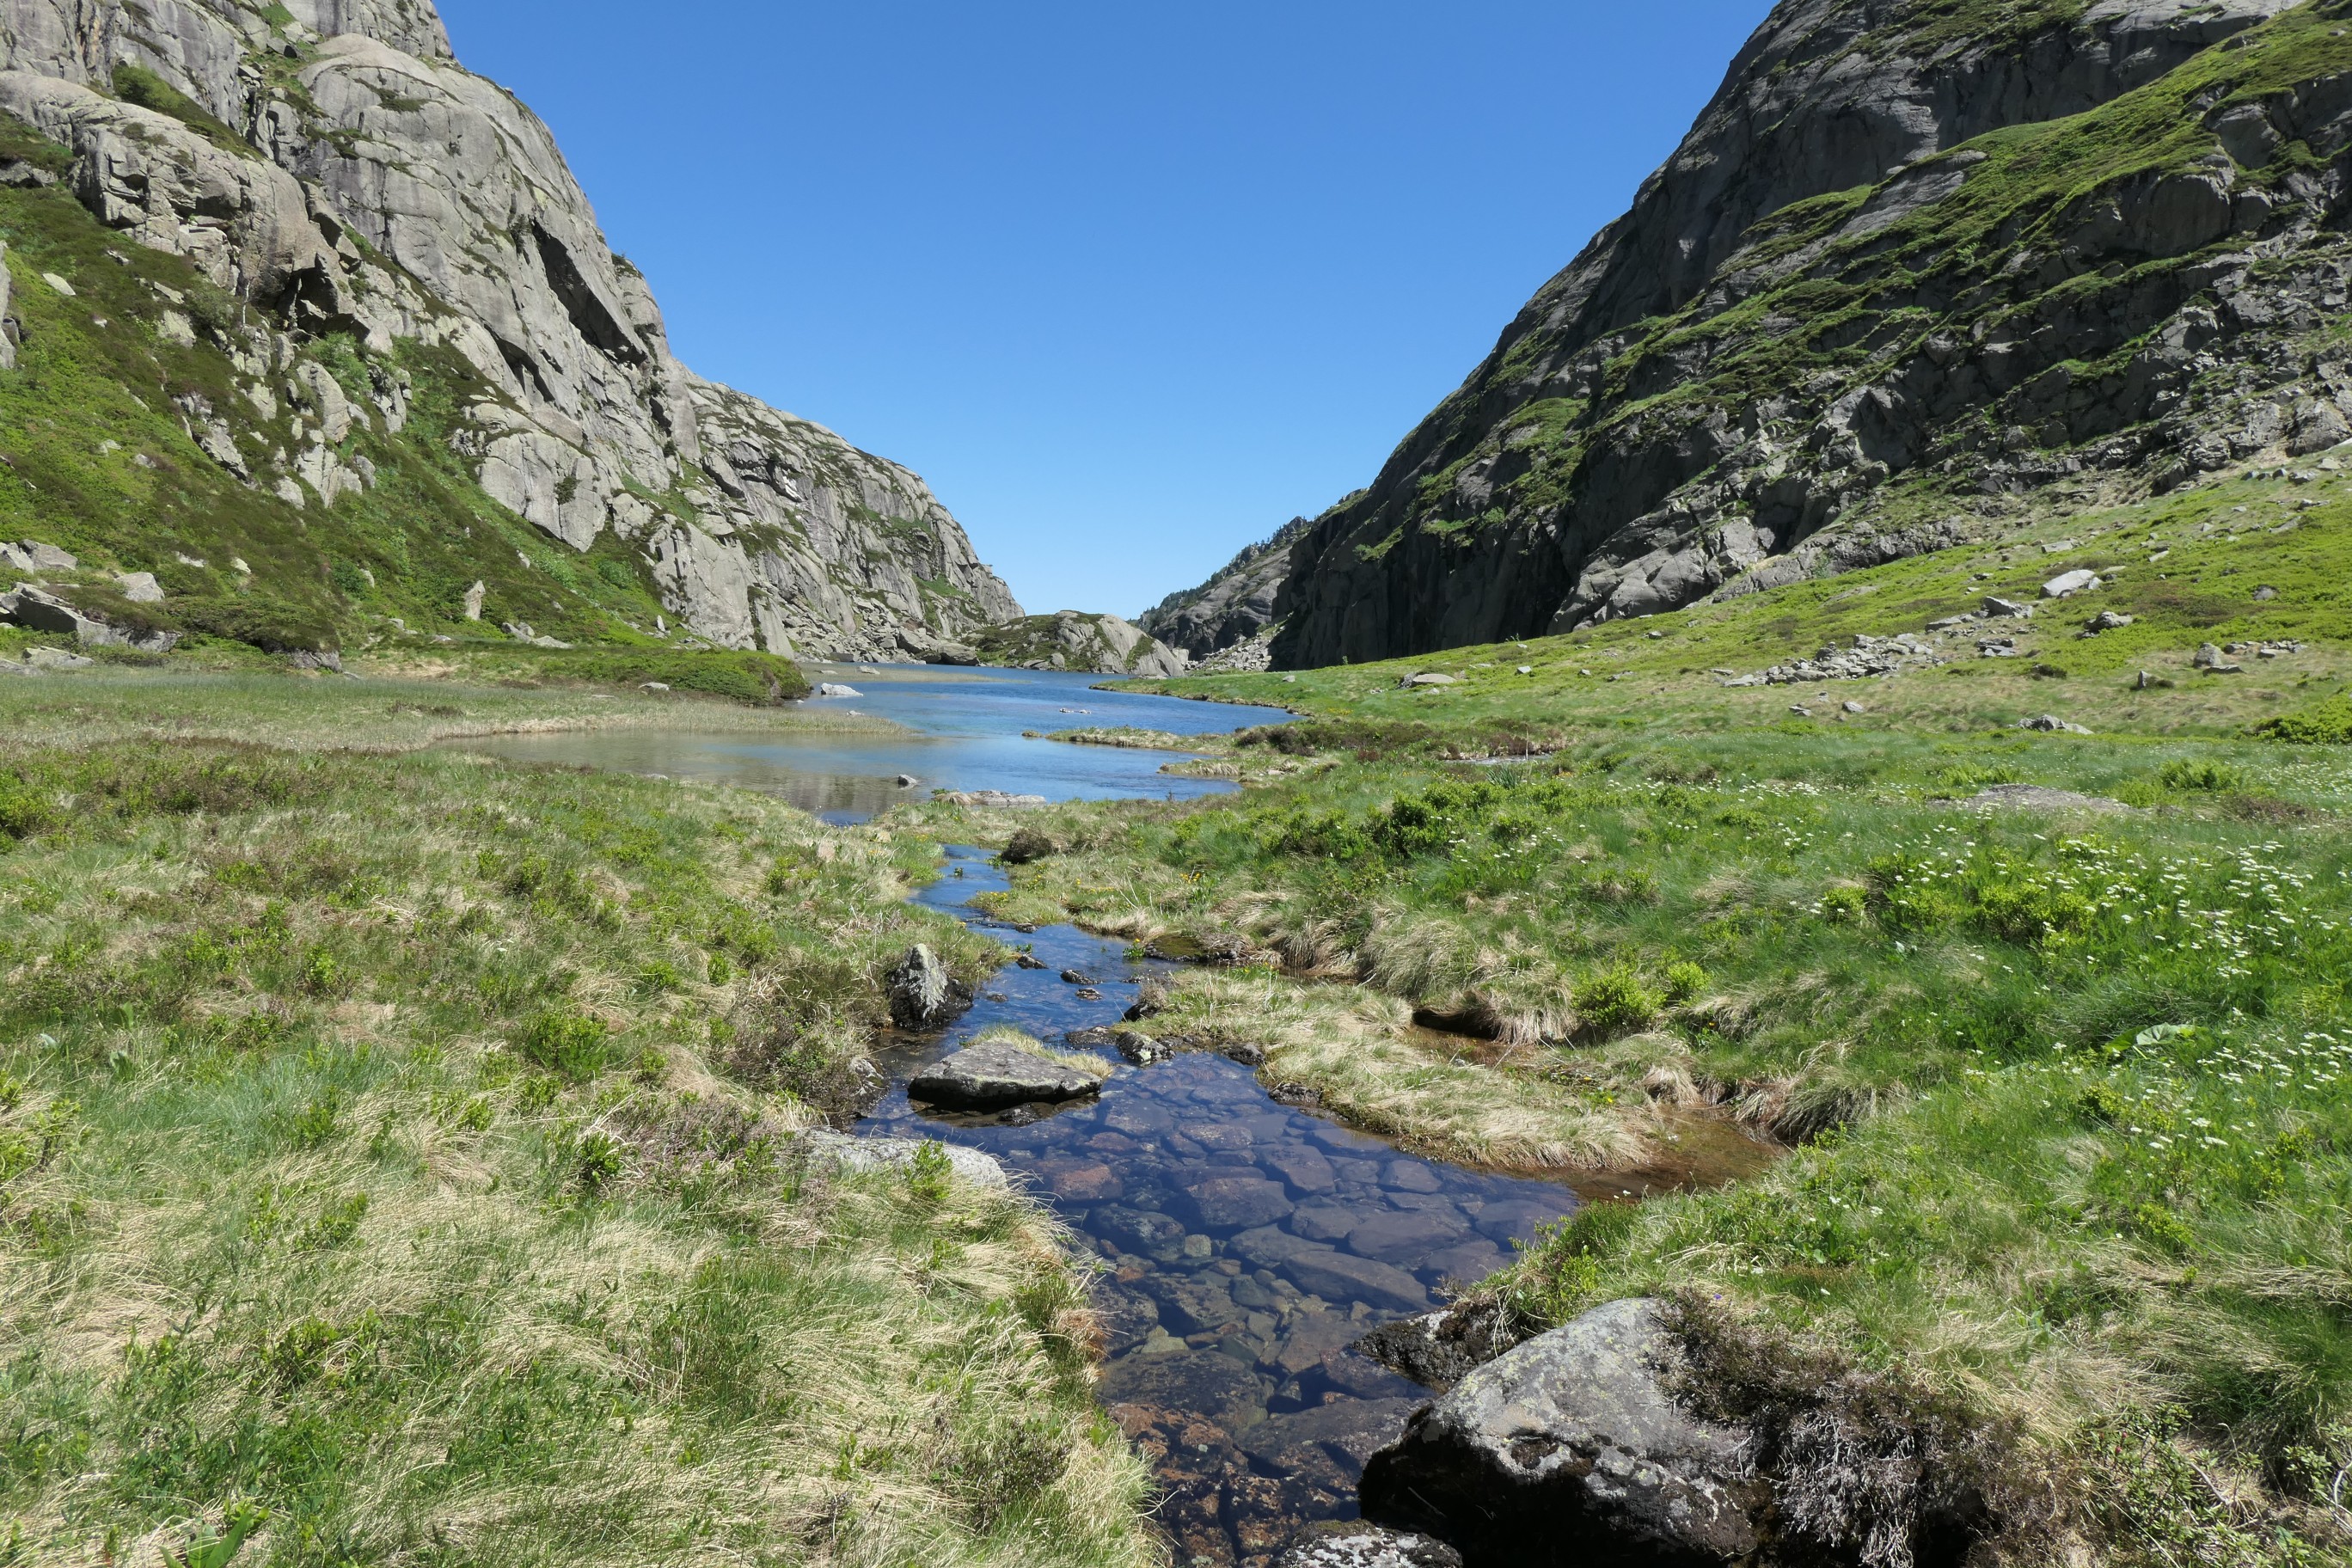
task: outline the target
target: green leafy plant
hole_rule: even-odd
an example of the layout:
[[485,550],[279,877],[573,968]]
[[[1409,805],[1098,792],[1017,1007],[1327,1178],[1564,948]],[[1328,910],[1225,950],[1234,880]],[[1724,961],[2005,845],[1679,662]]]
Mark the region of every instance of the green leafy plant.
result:
[[238,1553],[248,1538],[269,1520],[269,1511],[242,1499],[229,1504],[225,1512],[222,1529],[216,1533],[203,1529],[193,1534],[182,1551],[175,1553],[166,1545],[162,1553],[170,1568],[226,1568]]

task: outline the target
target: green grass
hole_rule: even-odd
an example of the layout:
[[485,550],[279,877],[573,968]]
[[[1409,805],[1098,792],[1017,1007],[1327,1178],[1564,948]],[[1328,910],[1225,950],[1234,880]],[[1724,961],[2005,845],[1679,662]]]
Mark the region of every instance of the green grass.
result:
[[[2328,1501],[2352,1461],[2351,1120],[2352,763],[2345,754],[2347,501],[2334,470],[2307,484],[2252,479],[2055,520],[2022,537],[1574,635],[1360,667],[1120,685],[1294,708],[1297,722],[1241,733],[1224,752],[1250,788],[1223,800],[1066,805],[1027,817],[1058,851],[1017,868],[1003,913],[1199,943],[1242,964],[1186,972],[1150,1029],[1271,1045],[1265,1078],[1306,1082],[1345,1115],[1454,1156],[1594,1168],[1584,1191],[1681,1170],[1706,1188],[1593,1211],[1475,1294],[1531,1332],[1626,1294],[1675,1298],[1725,1398],[1764,1421],[1856,1399],[1942,1465],[1978,1467],[2024,1561],[2072,1534],[2116,1563],[2339,1561],[2352,1524]],[[1748,672],[1853,637],[1906,631],[2082,563],[2115,579],[2088,598],[2040,605],[2022,660],[1963,659],[1885,679],[1727,689],[1712,667]],[[2127,812],[1978,812],[1967,799],[2019,782],[2124,802]],[[2271,638],[2307,645],[2231,677],[2195,671],[2198,644]],[[1786,1151],[1761,1171],[1725,1156],[1731,1126]],[[2021,733],[2018,720],[2045,710],[2088,725],[2091,736]],[[2105,609],[2136,616],[2120,631],[2074,635]],[[1409,690],[1402,678],[1433,668],[1460,684]],[[966,813],[931,832],[996,831]],[[1413,1030],[1412,1015],[1486,1038]]]
[[[19,1555],[147,1561],[266,1511],[240,1562],[1143,1563],[1154,1560],[1139,1516],[1140,1469],[1090,1403],[1083,1291],[1051,1226],[1020,1199],[963,1188],[929,1171],[841,1178],[803,1158],[793,1133],[856,1089],[852,1066],[884,1017],[878,977],[919,937],[971,981],[991,965],[986,941],[900,900],[933,860],[919,840],[826,827],[764,796],[461,758],[152,740],[43,742],[39,710],[71,678],[11,683],[24,724],[0,752],[0,1501]],[[347,682],[218,680],[214,703],[249,733],[413,745],[420,717],[355,706]],[[92,732],[136,727],[160,678],[125,673],[79,689]]]
[[[1335,1109],[1456,1156],[1626,1167],[1675,1165],[1694,1112],[1738,1121],[1801,1152],[1724,1193],[1653,1200],[1603,1250],[1572,1236],[1541,1248],[1488,1291],[1537,1329],[1617,1295],[1685,1292],[1728,1304],[1750,1335],[1829,1346],[1845,1364],[1898,1367],[1920,1389],[2021,1429],[2126,1542],[2189,1504],[2094,1448],[2191,1453],[2252,1489],[2242,1516],[2335,1542],[2321,1498],[2352,1458],[2352,1269],[2341,1222],[2352,1197],[2352,1023],[2341,979],[2352,959],[2352,772],[2340,758],[2253,743],[2061,742],[1765,731],[1700,739],[1582,742],[1544,764],[1499,769],[1351,759],[1211,805],[1062,808],[1065,851],[1016,871],[1024,919],[1059,910],[1134,937],[1244,938],[1255,968],[1186,974],[1157,1028],[1274,1044],[1267,1077],[1316,1084]],[[1970,812],[1947,798],[2013,779],[2139,800],[2147,810],[2105,817]],[[1497,1037],[1489,1047],[1418,1039],[1402,1026],[1406,1006],[1438,1013]],[[1397,1001],[1349,1007],[1339,978]]]
[[[65,596],[134,624],[184,631],[201,653],[206,639],[278,651],[483,633],[462,616],[467,587],[484,583],[488,624],[518,619],[562,640],[656,648],[649,630],[662,607],[623,543],[605,538],[583,558],[490,500],[450,441],[468,405],[496,395],[456,353],[405,342],[379,356],[342,335],[300,342],[296,360],[323,366],[351,396],[356,417],[336,455],[373,464],[378,482],[328,507],[309,492],[299,508],[278,497],[272,454],[299,452],[294,407],[282,401],[289,366],[267,380],[273,413],[246,396],[259,383],[233,362],[279,323],[230,297],[182,258],[145,249],[101,226],[64,186],[0,191],[0,237],[7,243],[14,314],[25,329],[16,371],[0,377],[0,538],[47,540],[81,556],[86,571],[59,586]],[[245,484],[201,449],[182,425],[182,407],[201,406],[226,425],[254,479]],[[63,174],[71,157],[16,121],[0,119],[0,153]],[[168,596],[161,606],[122,604],[111,574],[153,571]],[[117,87],[139,102],[172,89],[127,73]],[[378,405],[399,387],[407,418],[397,433]],[[41,280],[46,272],[66,278],[76,291],[68,299]],[[194,342],[165,335],[172,316]]]

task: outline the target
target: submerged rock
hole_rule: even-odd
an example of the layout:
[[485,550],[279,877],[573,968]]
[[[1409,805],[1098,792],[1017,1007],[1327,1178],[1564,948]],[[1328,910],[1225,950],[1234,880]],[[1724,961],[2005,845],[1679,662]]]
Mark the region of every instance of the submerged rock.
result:
[[1453,1391],[1415,1415],[1402,1437],[1370,1458],[1360,1489],[1365,1514],[1378,1521],[1435,1533],[1462,1548],[1469,1558],[1530,1567],[1575,1563],[1735,1563],[1764,1546],[1772,1492],[1747,1470],[1744,1431],[1702,1421],[1679,1406],[1667,1390],[1683,1357],[1653,1300],[1611,1302],[1469,1373]]
[[972,1004],[971,991],[950,976],[944,965],[925,943],[911,946],[898,965],[890,972],[886,983],[893,1023],[903,1030],[937,1027]]
[[1095,1074],[1003,1040],[984,1040],[961,1048],[912,1078],[907,1089],[911,1099],[961,1109],[991,1109],[1035,1101],[1060,1101],[1095,1094],[1101,1081]]

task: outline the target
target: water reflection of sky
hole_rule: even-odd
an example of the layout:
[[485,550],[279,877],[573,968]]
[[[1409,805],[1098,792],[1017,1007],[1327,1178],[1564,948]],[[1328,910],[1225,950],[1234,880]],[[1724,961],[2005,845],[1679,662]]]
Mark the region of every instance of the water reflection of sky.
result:
[[854,687],[860,696],[810,700],[810,710],[842,709],[890,721],[905,728],[899,734],[777,731],[627,730],[478,738],[457,742],[467,749],[517,760],[556,763],[731,784],[777,794],[831,821],[858,820],[909,796],[895,776],[912,774],[924,789],[998,790],[1054,799],[1154,797],[1182,799],[1229,789],[1224,783],[1164,774],[1158,770],[1180,753],[1059,743],[1024,736],[1081,727],[1130,726],[1182,734],[1220,733],[1288,718],[1277,710],[1090,689],[1097,675],[1002,669],[946,669],[922,666],[824,666],[812,677]]

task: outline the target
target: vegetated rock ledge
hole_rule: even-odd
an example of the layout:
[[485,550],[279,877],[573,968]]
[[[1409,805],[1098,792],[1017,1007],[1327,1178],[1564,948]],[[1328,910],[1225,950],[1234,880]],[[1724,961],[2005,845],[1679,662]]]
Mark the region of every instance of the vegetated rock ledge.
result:
[[1324,667],[1560,631],[1894,561],[2009,532],[2046,507],[2102,505],[2337,445],[2352,435],[2352,379],[2330,331],[2352,263],[2338,216],[2352,172],[2351,50],[2330,11],[2280,0],[1951,8],[1874,0],[1782,0],[1734,62],[1719,91],[1631,207],[1530,300],[1472,376],[1400,445],[1369,489],[1336,505],[1290,544],[1291,572],[1277,597],[1276,668]]

